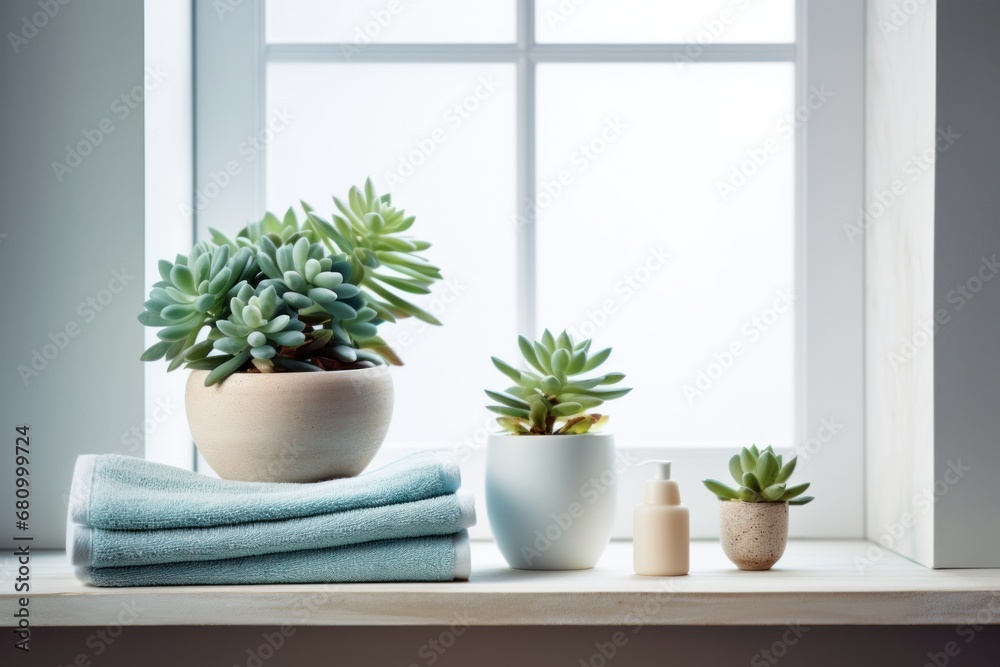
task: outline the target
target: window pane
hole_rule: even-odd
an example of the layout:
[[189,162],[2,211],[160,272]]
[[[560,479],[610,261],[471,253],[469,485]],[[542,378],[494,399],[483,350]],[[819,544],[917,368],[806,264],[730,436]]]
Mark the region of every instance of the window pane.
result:
[[513,65],[315,64],[270,64],[268,71],[267,101],[269,118],[286,111],[295,118],[267,144],[267,203],[271,210],[282,210],[303,199],[327,215],[332,210],[331,193],[343,198],[352,184],[360,184],[370,174],[379,192],[392,191],[393,201],[418,217],[412,234],[435,244],[426,255],[441,268],[446,280],[420,302],[444,322],[444,327],[429,327],[412,320],[383,327],[384,337],[395,346],[407,365],[393,369],[397,400],[389,440],[450,446],[486,423],[482,389],[497,383],[489,356],[516,348],[515,229],[507,216],[515,197],[515,86]]
[[509,43],[515,41],[516,4],[513,0],[363,0],[269,0],[266,4],[266,39],[272,43],[336,43],[353,44],[360,48],[369,43]]
[[538,151],[538,314],[540,327],[570,328],[601,346],[614,346],[608,369],[625,371],[634,393],[608,407],[621,446],[717,444],[753,441],[791,446],[795,400],[793,389],[794,335],[794,224],[793,65],[789,63],[693,64],[680,68],[672,64],[555,64],[539,66],[537,121]]
[[684,44],[793,42],[795,38],[795,0],[589,0],[585,2],[570,0],[536,0],[536,37],[539,42],[570,43],[675,43]]

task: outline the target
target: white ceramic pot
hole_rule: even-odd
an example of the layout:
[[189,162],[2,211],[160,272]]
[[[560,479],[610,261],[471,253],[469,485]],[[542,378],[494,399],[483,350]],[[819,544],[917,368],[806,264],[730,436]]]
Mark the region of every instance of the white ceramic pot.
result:
[[214,471],[224,479],[250,481],[285,482],[310,482],[358,475],[370,463],[384,441],[391,420],[393,405],[393,384],[388,366],[377,366],[372,368],[317,372],[259,373],[235,373],[211,387],[203,386],[207,371],[193,371],[188,378],[185,401],[188,421],[197,447]]
[[544,570],[585,569],[593,567],[609,542],[616,509],[617,493],[614,440],[611,434],[586,434],[578,435],[538,436],[491,435],[488,444],[486,471],[486,498],[487,512],[494,537],[505,559],[512,568]]
[[788,534],[788,510],[789,506],[787,502],[760,502],[720,501],[720,536],[723,549],[728,558],[742,570],[768,570],[782,557],[786,546]]

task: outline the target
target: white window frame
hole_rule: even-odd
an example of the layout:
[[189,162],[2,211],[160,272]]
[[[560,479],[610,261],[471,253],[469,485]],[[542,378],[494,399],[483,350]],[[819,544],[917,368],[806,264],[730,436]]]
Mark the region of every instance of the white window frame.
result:
[[[844,225],[853,221],[863,206],[864,160],[864,0],[797,0],[796,44],[703,44],[698,62],[794,62],[796,66],[796,110],[808,107],[810,90],[824,88],[834,95],[796,130],[796,396],[795,432],[802,479],[812,481],[818,501],[796,510],[792,536],[860,538],[865,534],[864,515],[863,239],[853,243],[844,235]],[[241,164],[239,174],[230,174],[225,187],[212,187],[242,141],[266,133],[265,104],[267,62],[344,62],[344,44],[266,44],[263,0],[244,0],[238,3],[194,3],[195,162],[193,235],[206,239],[208,227],[224,227],[233,220],[259,219],[265,211],[265,155]],[[534,39],[534,0],[517,0],[517,39],[510,44],[369,44],[363,49],[349,49],[352,62],[503,62],[517,65],[517,211],[531,211],[535,195],[535,67],[540,62],[669,62],[688,57],[690,44],[535,44]],[[717,534],[713,498],[692,483],[704,476],[724,477],[730,449],[710,447],[627,449],[632,463],[649,458],[671,458],[685,483],[686,502],[692,507],[692,536],[709,538]],[[527,334],[535,333],[535,227],[530,216],[518,229],[518,329]],[[646,472],[630,468],[621,478],[618,537],[628,537],[631,510]],[[464,469],[474,490],[481,482],[482,448],[474,448]],[[198,197],[211,194],[211,204],[199,211]]]

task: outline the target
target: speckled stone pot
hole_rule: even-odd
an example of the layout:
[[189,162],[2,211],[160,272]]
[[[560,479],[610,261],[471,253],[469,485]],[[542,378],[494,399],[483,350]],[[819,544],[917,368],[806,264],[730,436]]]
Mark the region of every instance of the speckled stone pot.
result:
[[186,386],[186,412],[194,441],[207,462],[221,478],[231,480],[270,482],[309,482],[359,475],[371,461],[381,446],[389,428],[393,407],[393,382],[387,365],[372,368],[316,372],[278,373],[235,373],[210,388],[203,385],[208,371],[192,371]]
[[734,501],[720,501],[720,515],[721,541],[724,552],[731,561],[742,570],[768,570],[782,557],[786,546],[788,534],[788,502],[757,503]]

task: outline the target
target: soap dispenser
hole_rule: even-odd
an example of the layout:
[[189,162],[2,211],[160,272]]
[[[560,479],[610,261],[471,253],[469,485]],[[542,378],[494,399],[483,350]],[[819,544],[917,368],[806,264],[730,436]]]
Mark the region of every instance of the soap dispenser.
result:
[[654,477],[645,483],[642,504],[636,506],[634,513],[633,546],[633,563],[636,574],[652,576],[668,576],[685,575],[689,572],[690,534],[689,509],[681,504],[680,492],[677,482],[670,479],[671,461],[644,461],[641,465],[650,464],[654,466]]

